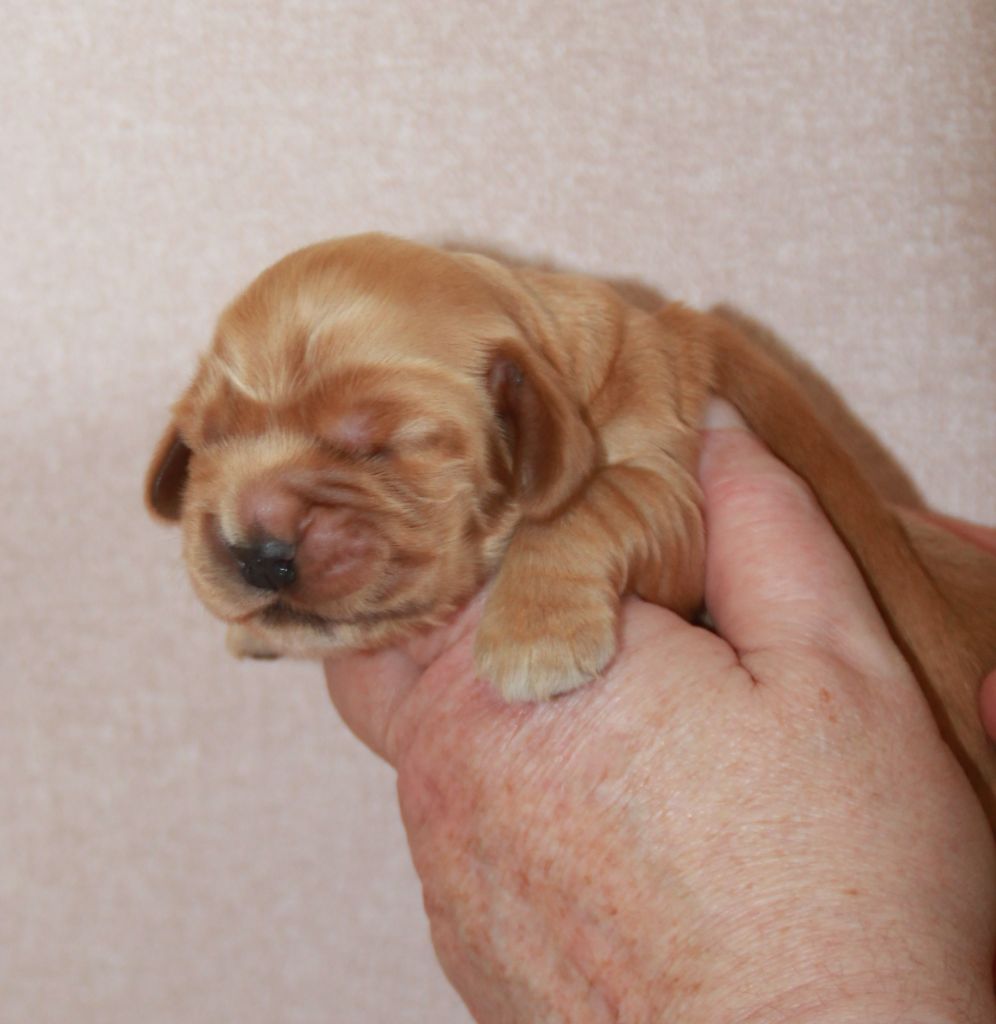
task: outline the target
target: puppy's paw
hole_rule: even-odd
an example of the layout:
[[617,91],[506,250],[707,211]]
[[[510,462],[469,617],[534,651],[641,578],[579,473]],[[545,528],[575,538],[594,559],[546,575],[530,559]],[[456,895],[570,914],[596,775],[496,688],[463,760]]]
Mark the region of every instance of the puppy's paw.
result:
[[233,623],[228,626],[226,633],[226,647],[231,654],[238,658],[252,658],[262,660],[271,660],[281,657],[280,652],[274,650],[272,646],[238,623]]
[[480,677],[492,683],[507,701],[543,700],[572,690],[592,680],[609,664],[617,650],[618,601],[583,587],[562,589],[560,593],[550,593],[544,598],[509,593],[498,586],[485,605],[475,644],[475,664]]

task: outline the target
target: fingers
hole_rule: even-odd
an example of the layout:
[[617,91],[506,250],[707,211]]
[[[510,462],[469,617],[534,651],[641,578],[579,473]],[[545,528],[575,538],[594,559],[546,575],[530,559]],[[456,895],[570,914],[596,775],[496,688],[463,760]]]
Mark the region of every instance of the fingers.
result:
[[876,652],[893,650],[886,630],[861,575],[806,484],[785,467],[750,433],[733,408],[714,399],[707,414],[700,475],[705,497],[707,536],[706,603],[720,633],[742,654],[755,650],[804,643],[842,653],[864,652],[874,659]]
[[415,635],[398,647],[370,653],[359,653],[327,659],[324,664],[328,691],[333,703],[352,732],[373,751],[393,765],[397,762],[399,735],[405,731],[399,725],[402,707],[426,669],[473,632],[479,619],[484,597],[479,594],[451,619],[436,628]]
[[398,648],[371,653],[360,653],[326,661],[324,665],[328,691],[333,703],[350,730],[375,753],[394,765],[396,752],[393,748],[391,724],[402,702],[414,686],[421,672],[420,667],[408,653]]

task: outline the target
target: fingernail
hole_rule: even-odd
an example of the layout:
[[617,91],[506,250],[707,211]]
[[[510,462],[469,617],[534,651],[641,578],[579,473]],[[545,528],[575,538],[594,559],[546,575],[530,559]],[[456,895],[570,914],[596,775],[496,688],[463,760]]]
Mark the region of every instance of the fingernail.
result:
[[701,425],[703,430],[749,430],[748,426],[739,413],[731,404],[724,400],[713,396],[709,400],[705,408]]

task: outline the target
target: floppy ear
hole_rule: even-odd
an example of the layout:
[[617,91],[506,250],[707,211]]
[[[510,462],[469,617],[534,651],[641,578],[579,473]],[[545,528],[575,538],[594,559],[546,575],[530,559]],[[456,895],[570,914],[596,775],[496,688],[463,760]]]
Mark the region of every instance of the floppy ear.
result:
[[572,497],[595,467],[595,439],[556,369],[541,356],[519,345],[504,345],[495,352],[489,368],[487,382],[497,415],[511,451],[514,492],[527,518],[541,519],[551,515]]
[[145,498],[147,506],[152,514],[161,519],[172,522],[179,520],[182,507],[182,499],[191,451],[181,438],[175,425],[171,424],[159,441],[147,472],[145,484]]

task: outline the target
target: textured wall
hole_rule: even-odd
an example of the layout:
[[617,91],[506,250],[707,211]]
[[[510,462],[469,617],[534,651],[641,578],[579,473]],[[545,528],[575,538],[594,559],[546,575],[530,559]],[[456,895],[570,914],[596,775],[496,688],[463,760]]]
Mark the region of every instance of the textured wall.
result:
[[177,537],[145,520],[138,495],[146,457],[222,303],[257,270],[293,246],[373,227],[432,240],[461,240],[642,282],[697,303],[729,300],[769,325],[833,381],[941,510],[996,520],[996,10],[990,0],[878,0],[620,2],[417,0],[128,4],[120,0],[7,5],[0,56],[4,118],[0,164],[1,499],[6,571],[0,597],[0,1021],[18,1024],[57,1022],[466,1022],[435,964],[393,802],[393,779],[335,721],[314,665],[237,665],[222,655],[221,630],[197,608],[179,568]]

